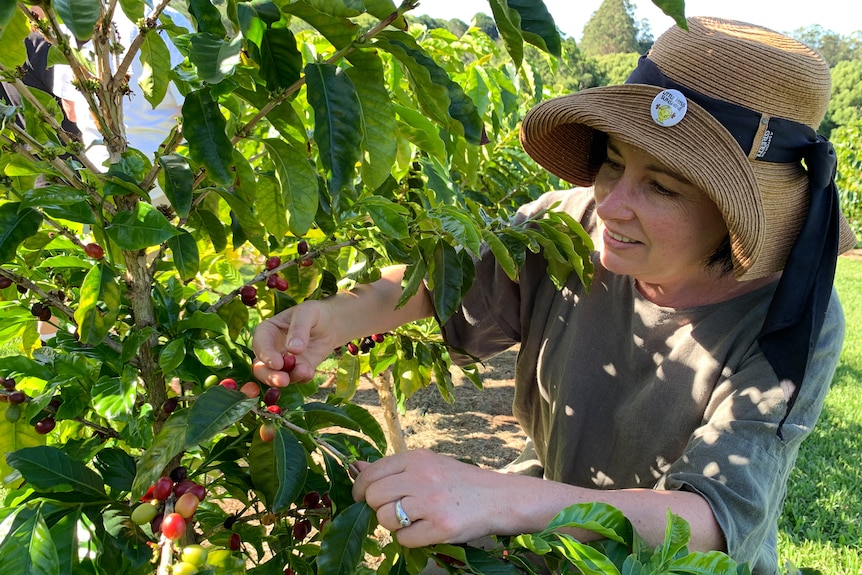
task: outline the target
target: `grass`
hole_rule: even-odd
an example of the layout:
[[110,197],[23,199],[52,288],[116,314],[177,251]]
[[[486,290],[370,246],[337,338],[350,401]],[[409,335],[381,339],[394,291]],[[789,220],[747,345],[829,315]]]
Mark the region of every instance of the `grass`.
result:
[[836,286],[844,308],[847,328],[841,358],[819,422],[801,448],[797,465],[790,478],[784,512],[779,522],[779,557],[801,568],[817,569],[824,574],[862,573],[862,469],[858,464],[862,453],[862,329],[862,260],[839,258]]

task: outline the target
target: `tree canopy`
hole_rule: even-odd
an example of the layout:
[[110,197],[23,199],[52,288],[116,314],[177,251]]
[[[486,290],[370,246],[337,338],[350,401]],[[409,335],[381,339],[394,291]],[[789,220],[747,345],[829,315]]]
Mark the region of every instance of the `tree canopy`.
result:
[[604,0],[599,8],[585,25],[580,45],[581,50],[588,56],[597,56],[618,53],[640,52],[643,47],[638,39],[639,31],[634,19],[634,7],[629,0]]

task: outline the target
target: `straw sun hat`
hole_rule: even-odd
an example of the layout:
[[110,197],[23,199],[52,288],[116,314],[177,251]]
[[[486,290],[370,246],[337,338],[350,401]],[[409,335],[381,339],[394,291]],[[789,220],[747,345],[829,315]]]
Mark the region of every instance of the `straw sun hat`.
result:
[[[830,72],[827,63],[814,51],[794,39],[755,25],[714,18],[694,17],[688,19],[689,32],[675,26],[660,36],[625,85],[593,88],[540,103],[525,116],[520,135],[523,148],[544,168],[575,186],[592,186],[599,167],[593,148],[601,139],[594,137],[598,130],[646,151],[704,191],[718,206],[728,227],[735,275],[740,280],[755,279],[782,270],[809,211],[809,177],[801,161],[826,111],[830,95]],[[856,241],[843,215],[838,218],[838,253],[848,251]]]

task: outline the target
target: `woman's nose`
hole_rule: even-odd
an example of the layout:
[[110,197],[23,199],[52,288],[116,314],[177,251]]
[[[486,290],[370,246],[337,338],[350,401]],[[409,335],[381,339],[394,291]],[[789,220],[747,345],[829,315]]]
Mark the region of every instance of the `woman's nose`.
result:
[[618,219],[626,219],[632,217],[633,212],[632,207],[632,181],[624,176],[609,182],[609,180],[601,183],[597,182],[595,189],[597,215],[603,220]]

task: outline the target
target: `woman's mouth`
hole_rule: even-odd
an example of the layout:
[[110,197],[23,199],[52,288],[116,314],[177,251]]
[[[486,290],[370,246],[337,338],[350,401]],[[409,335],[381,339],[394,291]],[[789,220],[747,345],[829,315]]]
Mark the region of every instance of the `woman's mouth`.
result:
[[605,231],[610,238],[617,241],[624,243],[628,243],[632,244],[634,243],[638,243],[637,241],[621,235],[613,232],[606,228],[605,227]]

